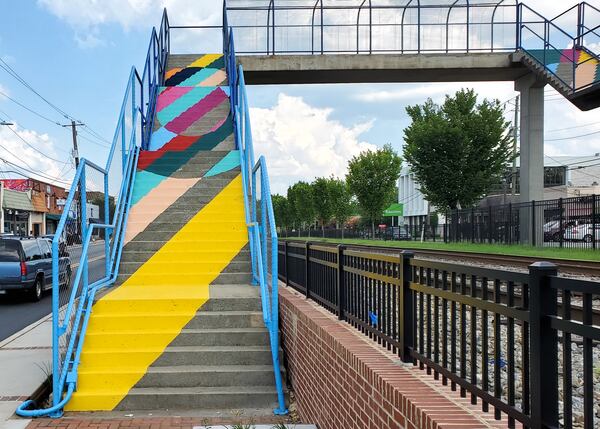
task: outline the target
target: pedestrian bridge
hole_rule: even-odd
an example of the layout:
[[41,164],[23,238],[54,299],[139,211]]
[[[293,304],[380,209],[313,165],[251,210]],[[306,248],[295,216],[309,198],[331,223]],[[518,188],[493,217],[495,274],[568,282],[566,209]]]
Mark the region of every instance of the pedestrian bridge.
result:
[[[309,0],[228,0],[226,6],[229,27],[233,29],[239,61],[244,67],[248,84],[340,83],[399,82],[403,83],[432,82],[510,81],[521,94],[520,119],[521,201],[543,200],[544,86],[548,84],[581,110],[589,110],[600,106],[600,78],[598,44],[600,37],[600,10],[587,3],[581,3],[554,17],[546,18],[544,14],[514,0],[473,1],[469,0],[351,0],[345,1]],[[536,235],[523,226],[521,233],[523,242],[531,242]]]

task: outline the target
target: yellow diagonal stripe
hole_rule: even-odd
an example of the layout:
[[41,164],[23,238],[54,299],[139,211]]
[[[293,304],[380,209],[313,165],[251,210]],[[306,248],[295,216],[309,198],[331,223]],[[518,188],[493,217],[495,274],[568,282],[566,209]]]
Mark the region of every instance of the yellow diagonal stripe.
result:
[[222,54],[206,54],[196,60],[187,67],[205,67],[221,57],[222,57]]
[[[247,243],[247,235],[238,233],[245,230],[244,212],[241,176],[238,176],[229,184],[126,281],[94,304],[83,349],[79,371],[77,390],[65,409],[71,411],[113,410],[143,376],[151,365],[194,316],[196,312],[209,298],[209,285],[231,261]],[[190,252],[199,255],[214,253],[215,257],[203,261],[199,259],[196,264],[181,257]],[[233,231],[222,236],[201,234],[204,225],[208,225],[214,231]]]

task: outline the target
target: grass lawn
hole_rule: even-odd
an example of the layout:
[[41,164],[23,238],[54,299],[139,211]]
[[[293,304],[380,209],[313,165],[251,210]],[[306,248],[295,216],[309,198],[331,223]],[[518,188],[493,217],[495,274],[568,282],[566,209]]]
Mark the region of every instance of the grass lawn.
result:
[[448,251],[484,253],[503,255],[521,256],[545,258],[549,258],[600,262],[600,250],[563,248],[553,247],[537,247],[518,245],[506,245],[459,243],[427,242],[422,243],[418,241],[389,241],[362,239],[332,239],[316,237],[289,237],[288,240],[299,240],[303,241],[351,244],[370,245],[404,249],[442,250]]

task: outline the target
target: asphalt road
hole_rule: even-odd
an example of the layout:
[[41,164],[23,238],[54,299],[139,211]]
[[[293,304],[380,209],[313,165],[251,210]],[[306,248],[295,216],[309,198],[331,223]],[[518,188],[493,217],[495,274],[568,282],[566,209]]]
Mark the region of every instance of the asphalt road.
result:
[[[30,302],[24,294],[0,295],[0,341],[10,336],[36,321],[47,315],[51,312],[51,290],[46,290],[43,297],[39,302]],[[104,242],[99,242],[91,245],[89,251],[89,259],[93,261],[88,263],[89,267],[89,278],[90,282],[97,280],[103,277],[105,272],[104,263]],[[81,254],[81,247],[70,249],[70,255],[73,266],[73,282]],[[68,292],[72,291],[69,287]]]

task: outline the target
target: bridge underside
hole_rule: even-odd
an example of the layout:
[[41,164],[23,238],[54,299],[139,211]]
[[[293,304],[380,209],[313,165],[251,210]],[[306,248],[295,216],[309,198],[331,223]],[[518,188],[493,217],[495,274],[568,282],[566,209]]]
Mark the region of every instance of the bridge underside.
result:
[[394,82],[399,83],[439,82],[503,81],[515,81],[531,72],[522,62],[513,58],[513,53],[503,53],[457,54],[438,53],[432,54],[383,54],[363,55],[349,54],[327,55],[282,55],[238,56],[239,61],[244,67],[246,82],[250,84],[265,84],[372,83]]

